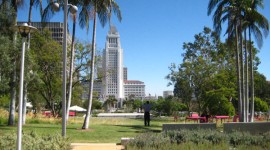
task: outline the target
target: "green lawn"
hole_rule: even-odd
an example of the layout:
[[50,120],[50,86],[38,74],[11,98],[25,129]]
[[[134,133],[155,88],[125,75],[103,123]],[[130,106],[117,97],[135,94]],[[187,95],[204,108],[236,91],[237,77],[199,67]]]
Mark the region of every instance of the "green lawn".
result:
[[[150,127],[145,127],[144,124],[143,119],[138,119],[116,118],[91,118],[90,122],[90,126],[88,130],[81,130],[83,119],[81,118],[71,118],[67,126],[67,137],[71,138],[71,142],[80,142],[103,143],[119,143],[122,136],[123,137],[134,137],[140,133],[151,132],[160,132],[162,129],[162,124],[172,122],[172,119],[152,119]],[[29,132],[33,131],[41,135],[54,134],[59,133],[60,135],[62,131],[61,124],[61,120],[51,121],[53,120],[47,121],[34,121],[30,119],[27,120],[27,124],[23,126],[23,132]],[[17,126],[11,127],[4,125],[0,125],[0,135],[4,135],[4,134],[12,132],[16,132]]]

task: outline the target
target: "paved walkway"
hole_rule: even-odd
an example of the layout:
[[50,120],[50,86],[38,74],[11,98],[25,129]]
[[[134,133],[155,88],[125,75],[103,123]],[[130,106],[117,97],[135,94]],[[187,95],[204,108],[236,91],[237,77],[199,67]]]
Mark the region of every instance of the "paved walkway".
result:
[[72,149],[73,150],[124,150],[124,146],[120,145],[116,145],[115,143],[71,143]]

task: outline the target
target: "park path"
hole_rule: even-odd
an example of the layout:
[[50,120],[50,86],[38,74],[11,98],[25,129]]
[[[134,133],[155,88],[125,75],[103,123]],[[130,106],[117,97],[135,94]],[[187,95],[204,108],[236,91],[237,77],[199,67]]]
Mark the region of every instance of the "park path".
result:
[[71,142],[72,150],[124,150],[124,146],[120,145],[115,144],[117,143],[72,143]]

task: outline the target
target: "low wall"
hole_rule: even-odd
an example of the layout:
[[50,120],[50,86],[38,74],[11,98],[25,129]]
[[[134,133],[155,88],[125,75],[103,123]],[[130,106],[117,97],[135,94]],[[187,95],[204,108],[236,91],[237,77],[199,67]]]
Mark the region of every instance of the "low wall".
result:
[[194,124],[163,124],[162,130],[164,131],[171,130],[178,130],[185,129],[189,130],[200,129],[214,129],[215,131],[216,127],[216,124],[214,123],[198,123]]
[[106,117],[111,118],[115,117],[130,118],[144,118],[144,113],[100,113],[96,115],[98,116],[96,117]]
[[224,132],[229,133],[234,132],[232,131],[249,132],[252,134],[261,134],[267,132],[269,132],[270,130],[270,122],[245,122],[247,123],[241,122],[232,122],[230,123],[226,123],[222,124],[224,125]]

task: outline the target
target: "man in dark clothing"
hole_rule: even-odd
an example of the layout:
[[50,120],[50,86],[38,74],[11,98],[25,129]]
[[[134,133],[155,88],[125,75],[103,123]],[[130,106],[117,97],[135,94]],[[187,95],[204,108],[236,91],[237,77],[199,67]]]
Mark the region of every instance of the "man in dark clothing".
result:
[[151,103],[150,105],[148,100],[146,103],[146,104],[143,105],[144,113],[144,122],[145,126],[150,126],[150,117]]

